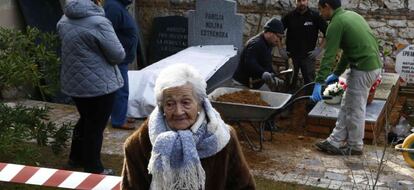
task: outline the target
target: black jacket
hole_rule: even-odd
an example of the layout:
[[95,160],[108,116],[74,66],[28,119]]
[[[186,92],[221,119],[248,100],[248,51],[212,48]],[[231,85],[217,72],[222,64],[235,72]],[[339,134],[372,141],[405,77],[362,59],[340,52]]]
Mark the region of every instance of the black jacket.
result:
[[[273,73],[272,62],[272,46],[267,43],[264,37],[263,32],[249,39],[241,54],[240,62],[236,71],[233,77],[235,80],[241,83],[246,86],[249,86],[249,78],[256,79],[260,79],[264,72],[268,72]],[[260,88],[265,82],[254,83],[253,88],[256,89]]]
[[125,51],[126,55],[125,60],[120,64],[128,64],[132,63],[135,58],[138,44],[139,43],[137,26],[134,19],[129,13],[125,7],[133,2],[130,0],[105,0],[104,11],[105,9],[105,15],[112,23],[114,29]]
[[318,37],[319,30],[325,35],[327,24],[325,20],[323,20],[319,13],[308,8],[308,10],[302,14],[295,9],[282,18],[283,25],[287,31],[286,34],[286,41],[287,51],[290,52],[290,56],[294,58],[304,58],[308,56],[308,52],[314,50]]

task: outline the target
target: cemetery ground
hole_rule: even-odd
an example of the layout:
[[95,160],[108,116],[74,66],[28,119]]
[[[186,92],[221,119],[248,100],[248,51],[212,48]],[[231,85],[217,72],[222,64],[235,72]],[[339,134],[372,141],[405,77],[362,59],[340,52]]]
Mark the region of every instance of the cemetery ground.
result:
[[[250,149],[245,139],[239,133],[239,138],[245,155],[256,181],[258,189],[372,189],[372,185],[376,183],[376,189],[414,189],[414,169],[409,167],[403,160],[401,153],[397,152],[390,146],[384,151],[385,140],[379,139],[376,145],[366,145],[363,156],[343,156],[327,155],[316,150],[313,144],[322,139],[309,136],[306,131],[305,109],[304,104],[295,104],[290,113],[283,117],[278,115],[276,122],[280,128],[274,133],[272,139],[264,142],[263,150],[259,152]],[[123,141],[134,131],[129,131],[114,129],[108,126],[104,133],[105,138],[102,153],[104,166],[115,169],[116,175],[120,175],[123,161]],[[20,163],[34,166],[64,169],[68,154],[69,146],[62,154],[54,155],[48,147],[39,148],[33,145],[34,149],[41,152],[41,156],[32,158],[26,163]],[[74,106],[48,103],[28,100],[21,103],[28,106],[42,106],[46,105],[52,108],[50,112],[50,119],[56,122],[76,122],[78,115]],[[54,189],[50,188],[0,183],[0,189]],[[257,144],[257,137],[254,131],[246,127],[247,123],[243,123],[248,133]],[[0,162],[13,163],[14,159],[2,160],[6,159],[0,155]],[[266,139],[270,138],[270,132],[265,132]],[[143,120],[137,120],[135,125],[139,125]],[[384,156],[382,164],[378,161]]]

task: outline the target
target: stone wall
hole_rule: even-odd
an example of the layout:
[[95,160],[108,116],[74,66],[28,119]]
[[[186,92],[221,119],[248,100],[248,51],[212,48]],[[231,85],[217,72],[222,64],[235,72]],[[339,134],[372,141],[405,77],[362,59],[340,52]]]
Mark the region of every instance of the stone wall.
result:
[[[414,43],[414,0],[342,0],[343,7],[353,10],[364,16],[373,29],[378,38],[384,41],[381,45],[389,49],[395,49],[395,44],[403,44]],[[263,23],[270,18],[275,16],[279,18],[295,7],[295,0],[237,0],[238,4],[238,12],[244,15],[245,19],[244,40],[245,40],[262,30]],[[149,39],[151,24],[153,18],[158,16],[185,15],[188,10],[195,9],[195,0],[138,0],[136,6],[137,16],[144,34],[144,39]],[[317,8],[317,0],[310,0],[310,8]]]

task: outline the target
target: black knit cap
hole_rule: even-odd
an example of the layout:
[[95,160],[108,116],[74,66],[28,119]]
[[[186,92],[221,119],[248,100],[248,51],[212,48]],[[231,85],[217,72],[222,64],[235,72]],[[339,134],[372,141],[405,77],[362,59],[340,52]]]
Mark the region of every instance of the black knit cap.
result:
[[269,31],[270,32],[284,34],[284,27],[281,21],[275,17],[271,19],[266,22],[264,26],[264,30],[265,32]]
[[328,4],[331,8],[335,10],[336,9],[340,7],[341,7],[341,0],[319,0],[318,4],[321,6],[325,6],[325,4]]

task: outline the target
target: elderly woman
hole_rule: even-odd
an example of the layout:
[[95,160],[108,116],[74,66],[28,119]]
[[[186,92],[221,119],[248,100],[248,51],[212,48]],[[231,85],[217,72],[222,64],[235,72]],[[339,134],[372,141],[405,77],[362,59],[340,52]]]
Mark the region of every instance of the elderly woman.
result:
[[169,189],[190,189],[194,190],[203,189],[221,190],[228,189],[255,189],[255,184],[244,157],[234,129],[224,123],[220,116],[212,106],[206,96],[206,83],[200,74],[193,67],[186,65],[174,65],[163,70],[157,79],[155,85],[155,93],[157,106],[143,125],[125,141],[125,159],[123,169],[122,189],[154,189],[158,190]]

